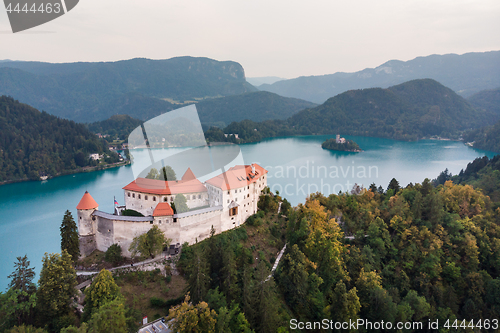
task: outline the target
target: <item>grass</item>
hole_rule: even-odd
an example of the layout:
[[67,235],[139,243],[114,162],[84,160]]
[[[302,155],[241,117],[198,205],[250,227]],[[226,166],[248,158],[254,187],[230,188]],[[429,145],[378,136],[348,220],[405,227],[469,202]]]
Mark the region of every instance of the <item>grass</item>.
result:
[[174,299],[183,296],[187,283],[183,277],[179,275],[172,275],[168,283],[169,278],[164,276],[157,270],[155,271],[141,271],[125,273],[116,276],[115,280],[126,300],[127,305],[141,313],[141,316],[147,316],[149,322],[157,318],[168,315],[168,308],[156,308],[151,306],[150,299],[154,297],[166,300]]

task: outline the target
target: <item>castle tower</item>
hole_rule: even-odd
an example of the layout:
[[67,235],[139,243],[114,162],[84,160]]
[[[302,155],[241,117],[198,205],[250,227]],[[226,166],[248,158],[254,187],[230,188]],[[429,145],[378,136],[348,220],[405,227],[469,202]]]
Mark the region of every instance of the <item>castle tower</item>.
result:
[[78,227],[79,233],[80,249],[80,253],[82,257],[88,256],[90,254],[96,249],[96,243],[95,236],[97,228],[96,217],[92,216],[93,212],[98,209],[98,205],[91,195],[86,191],[76,208],[77,208]]

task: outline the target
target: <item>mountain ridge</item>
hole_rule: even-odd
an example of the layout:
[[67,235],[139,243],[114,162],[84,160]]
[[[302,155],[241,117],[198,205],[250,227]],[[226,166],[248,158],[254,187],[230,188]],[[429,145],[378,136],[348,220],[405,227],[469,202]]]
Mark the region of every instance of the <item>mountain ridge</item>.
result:
[[491,51],[487,52],[471,52],[460,55],[453,54],[421,56],[408,61],[390,60],[374,68],[367,68],[353,73],[340,72],[315,76],[303,76],[293,79],[278,81],[271,85],[258,85],[259,90],[271,91],[283,96],[299,98],[317,103],[322,103],[328,99],[348,90],[379,87],[384,88],[415,79],[431,78],[450,88],[464,97],[467,97],[482,90],[495,88],[500,86],[500,51]]

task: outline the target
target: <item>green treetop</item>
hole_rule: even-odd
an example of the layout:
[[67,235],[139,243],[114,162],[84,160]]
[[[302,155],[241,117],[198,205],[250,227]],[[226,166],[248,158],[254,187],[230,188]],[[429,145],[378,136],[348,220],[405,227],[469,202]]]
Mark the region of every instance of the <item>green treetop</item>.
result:
[[78,232],[76,224],[69,210],[68,209],[65,213],[60,229],[61,237],[61,250],[65,250],[71,255],[73,262],[76,262],[80,256]]

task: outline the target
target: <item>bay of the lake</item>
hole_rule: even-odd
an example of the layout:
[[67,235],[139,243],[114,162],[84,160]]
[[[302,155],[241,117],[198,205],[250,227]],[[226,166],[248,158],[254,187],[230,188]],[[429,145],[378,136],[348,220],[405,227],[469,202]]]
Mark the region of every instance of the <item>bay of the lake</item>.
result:
[[[240,145],[241,155],[244,163],[258,163],[268,170],[268,184],[273,191],[277,190],[294,205],[304,202],[309,193],[318,191],[328,194],[349,191],[355,183],[368,187],[373,182],[386,188],[391,178],[396,178],[402,186],[412,183],[422,182],[426,178],[436,178],[440,172],[447,168],[455,175],[477,157],[486,155],[491,158],[495,153],[477,150],[466,146],[460,142],[429,140],[413,142],[404,142],[378,138],[346,136],[359,144],[363,152],[355,153],[327,151],[321,148],[321,143],[332,136],[306,136],[269,139],[258,143]],[[131,165],[119,168],[59,177],[42,182],[23,182],[0,186],[0,290],[5,290],[9,281],[7,277],[13,270],[15,258],[27,254],[32,266],[36,268],[38,278],[42,257],[45,252],[60,252],[60,233],[59,228],[65,211],[69,209],[76,218],[76,205],[87,190],[99,204],[99,210],[113,213],[113,197],[123,204],[123,187],[134,179]],[[147,151],[135,151],[133,155],[136,159]],[[181,177],[183,172],[178,172],[176,176]]]

